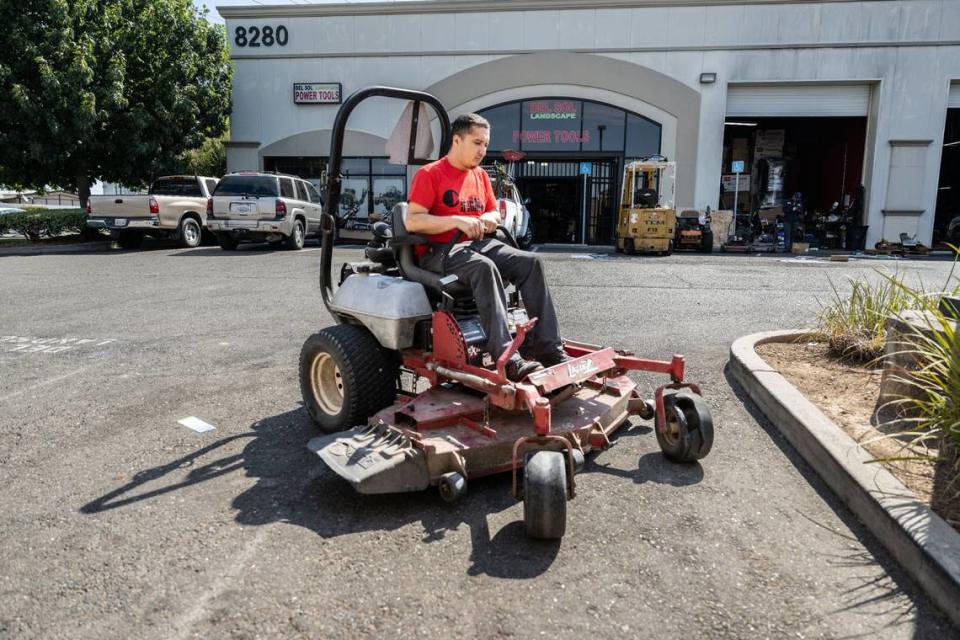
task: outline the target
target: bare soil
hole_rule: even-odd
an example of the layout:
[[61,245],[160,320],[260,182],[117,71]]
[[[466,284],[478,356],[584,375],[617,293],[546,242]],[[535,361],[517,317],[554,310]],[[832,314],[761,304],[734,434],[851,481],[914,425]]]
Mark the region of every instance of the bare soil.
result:
[[[802,343],[771,343],[758,346],[756,352],[874,457],[918,497],[960,532],[960,502],[952,490],[948,492],[944,478],[944,465],[933,460],[894,460],[919,453],[911,450],[906,441],[879,431],[875,413],[880,392],[881,370],[843,362],[831,356],[825,342],[806,342]],[[936,456],[937,450],[926,450],[927,455]]]

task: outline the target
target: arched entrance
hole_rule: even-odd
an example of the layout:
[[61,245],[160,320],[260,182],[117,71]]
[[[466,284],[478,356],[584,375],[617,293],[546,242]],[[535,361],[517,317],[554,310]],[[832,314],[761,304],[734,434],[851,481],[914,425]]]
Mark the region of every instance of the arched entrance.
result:
[[567,243],[608,244],[612,242],[619,181],[624,162],[661,153],[661,123],[619,107],[588,99],[552,96],[511,101],[478,110],[491,124],[491,142],[487,160],[502,161],[504,152],[510,150],[522,151],[525,158],[513,165],[513,173],[521,193],[529,201],[535,243]]

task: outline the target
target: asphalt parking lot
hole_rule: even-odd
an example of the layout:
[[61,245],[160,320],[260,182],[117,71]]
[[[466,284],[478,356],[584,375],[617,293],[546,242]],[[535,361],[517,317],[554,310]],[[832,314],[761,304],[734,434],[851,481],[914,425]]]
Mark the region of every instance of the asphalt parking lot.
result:
[[[473,482],[462,502],[448,506],[433,491],[397,496],[359,496],[303,446],[315,432],[300,402],[296,359],[305,337],[331,322],[318,294],[319,249],[312,245],[298,253],[248,246],[227,254],[212,246],[187,251],[157,244],[146,250],[0,257],[0,637],[8,638],[433,637],[514,637],[947,638],[958,634],[753,406],[745,404],[725,370],[730,342],[753,331],[808,326],[834,283],[893,263],[782,260],[775,257],[675,255],[667,259],[542,252],[566,337],[627,348],[650,358],[684,353],[689,379],[701,383],[717,424],[714,450],[702,463],[684,467],[663,460],[648,422],[635,420],[613,448],[590,457],[569,511],[566,536],[559,544],[527,541],[506,477]],[[900,268],[932,289],[945,281],[950,262],[903,262]],[[192,415],[216,428],[199,434],[177,422]],[[333,264],[361,257],[358,249],[337,248]]]

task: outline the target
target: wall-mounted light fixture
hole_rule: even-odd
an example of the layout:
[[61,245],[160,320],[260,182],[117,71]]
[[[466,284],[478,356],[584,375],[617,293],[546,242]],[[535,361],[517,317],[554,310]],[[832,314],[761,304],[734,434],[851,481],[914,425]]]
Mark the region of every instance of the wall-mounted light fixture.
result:
[[705,73],[701,73],[699,77],[699,82],[702,84],[708,84],[715,83],[718,75],[714,72],[707,72]]

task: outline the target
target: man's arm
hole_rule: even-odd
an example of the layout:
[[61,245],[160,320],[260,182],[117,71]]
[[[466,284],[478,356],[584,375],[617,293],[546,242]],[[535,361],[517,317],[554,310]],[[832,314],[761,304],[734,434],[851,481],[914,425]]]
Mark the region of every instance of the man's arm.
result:
[[429,235],[438,234],[453,230],[461,230],[470,239],[480,239],[484,232],[484,223],[480,217],[464,216],[436,216],[429,213],[423,206],[412,201],[408,203],[407,214],[405,222],[407,230],[411,233],[420,233]]

